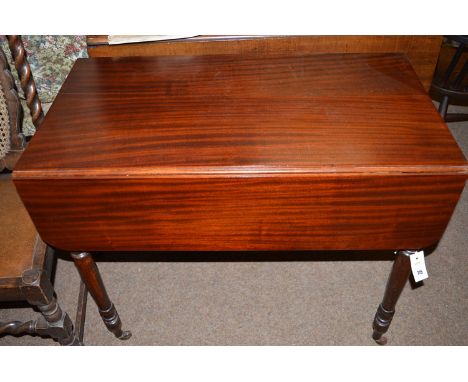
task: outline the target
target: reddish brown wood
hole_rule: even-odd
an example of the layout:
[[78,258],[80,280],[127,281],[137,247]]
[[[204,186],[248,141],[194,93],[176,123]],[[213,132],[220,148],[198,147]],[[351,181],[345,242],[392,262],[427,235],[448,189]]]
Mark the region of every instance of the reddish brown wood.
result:
[[120,317],[114,305],[111,301],[108,295],[104,285],[98,268],[90,254],[86,252],[80,253],[72,253],[72,257],[83,281],[86,285],[86,287],[96,303],[102,319],[107,328],[119,339],[125,340],[131,337],[131,332],[127,331],[122,331]]
[[45,123],[46,128],[38,133],[16,172],[17,178],[28,176],[71,176],[89,176],[116,175],[125,172],[129,175],[203,172],[207,173],[284,172],[381,172],[396,171],[433,172],[437,166],[444,166],[443,171],[464,172],[465,159],[425,93],[406,59],[400,55],[338,55],[269,58],[223,56],[102,59],[78,60],[64,85]]
[[78,251],[112,250],[315,249],[389,249],[426,247],[440,239],[458,199],[468,173],[466,160],[423,89],[405,57],[397,54],[338,54],[290,57],[218,56],[103,59],[78,60],[45,120],[14,172],[17,187],[40,233],[47,242],[63,249]]
[[43,180],[18,181],[21,194],[43,237],[52,245],[67,250],[89,249],[95,251],[122,250],[296,250],[421,248],[435,243],[441,236],[456,204],[464,183],[464,176],[349,176],[325,174],[321,175],[308,175],[201,177],[173,177],[137,179],[50,179],[45,190]]
[[406,57],[401,54],[375,54],[330,54],[299,56],[273,56],[267,57],[251,55],[238,56],[234,55],[201,56],[149,57],[133,57],[90,59],[78,59],[62,88],[61,93],[149,93],[161,97],[175,98],[205,96],[212,98],[222,97],[272,98],[276,99],[295,98],[308,98],[312,96],[365,95],[371,94],[388,95],[416,94],[426,95]]
[[425,89],[429,89],[437,61],[442,41],[442,36],[375,36],[370,35],[362,36],[223,36],[198,36],[187,39],[115,45],[107,45],[108,36],[88,36],[88,52],[91,57],[153,56],[233,54],[256,54],[260,56],[284,54],[283,55],[296,55],[332,53],[402,53],[406,55],[414,68]]

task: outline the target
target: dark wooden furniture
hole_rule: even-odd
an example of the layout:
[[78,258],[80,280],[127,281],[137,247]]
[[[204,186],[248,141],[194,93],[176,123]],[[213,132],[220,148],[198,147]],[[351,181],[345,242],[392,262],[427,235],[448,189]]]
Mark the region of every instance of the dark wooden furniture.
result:
[[[446,36],[444,47],[441,51],[441,53],[431,87],[431,92],[436,100],[440,100],[439,111],[446,122],[455,122],[468,120],[468,113],[447,113],[448,109],[449,103],[468,105],[468,36],[459,35],[457,36]],[[446,56],[451,57],[448,61]],[[453,47],[455,43],[457,47]]]
[[[18,93],[5,53],[0,48],[0,86],[9,105],[8,110],[10,125],[10,138],[11,146],[8,154],[4,157],[0,157],[0,171],[6,169],[11,171],[25,148],[25,140],[22,130],[23,112]],[[20,80],[20,84],[24,94],[34,126],[38,128],[44,119],[44,115],[37,91],[32,72],[28,61],[26,52],[21,37],[17,35],[7,36],[10,51]]]
[[[37,234],[15,190],[11,181],[0,180],[0,189],[2,202],[10,202],[7,209],[3,203],[0,215],[2,226],[0,230],[0,237],[4,240],[0,249],[0,301],[26,301],[31,305],[37,307],[42,314],[38,319],[22,322],[14,320],[10,321],[0,321],[0,336],[7,334],[17,335],[32,334],[53,338],[63,345],[76,345],[81,344],[79,337],[75,337],[74,326],[68,314],[61,309],[54,294],[54,288],[50,281],[53,252],[45,244]],[[11,217],[9,211],[14,211],[15,215]],[[12,200],[17,204],[11,204]],[[23,236],[13,237],[19,234]]]
[[[19,335],[26,334],[33,334],[52,337],[62,345],[81,344],[80,336],[76,337],[71,319],[58,305],[50,278],[53,255],[52,249],[47,247],[37,233],[34,226],[9,177],[2,175],[0,182],[0,302],[13,301],[26,301],[31,305],[36,306],[42,314],[38,319],[25,322],[15,321],[0,321],[0,336],[7,334]],[[0,48],[0,91],[7,101],[7,113],[10,126],[11,149],[2,160],[4,165],[0,169],[12,170],[24,147],[24,140],[21,132],[23,111],[12,75],[4,53]],[[33,119],[37,128],[43,117],[41,106],[20,36],[9,36],[10,47],[16,60],[18,72],[28,103],[34,111]]]
[[232,36],[222,35],[210,36],[206,35],[182,39],[152,42],[131,43],[118,45],[108,45],[108,36],[102,35],[87,36],[88,54],[92,57],[152,56],[234,54],[240,55],[254,54],[262,57],[276,55],[298,55],[332,53],[403,53],[407,56],[417,75],[426,90],[429,90],[436,65],[442,41],[442,36],[386,36],[382,35],[352,36],[329,36],[309,35],[287,36],[282,35],[270,36]]
[[0,172],[9,171],[13,169],[25,146],[25,140],[22,131],[23,111],[15,82],[10,69],[6,55],[0,47],[0,119]]
[[26,51],[22,42],[21,36],[15,35],[7,36],[10,49],[20,81],[21,87],[24,93],[27,105],[34,125],[37,129],[44,119],[44,115],[37,91],[36,86],[30,66],[27,60],[27,56]]
[[374,320],[374,339],[380,343],[393,315],[396,301],[408,275],[408,254],[436,243],[442,236],[468,177],[468,164],[403,54],[325,54],[304,56],[190,56],[86,59],[77,61],[40,129],[14,172],[16,186],[39,232],[47,243],[70,252],[107,325],[119,338],[126,336],[89,253],[96,251],[332,250],[397,250],[396,260],[383,301]]

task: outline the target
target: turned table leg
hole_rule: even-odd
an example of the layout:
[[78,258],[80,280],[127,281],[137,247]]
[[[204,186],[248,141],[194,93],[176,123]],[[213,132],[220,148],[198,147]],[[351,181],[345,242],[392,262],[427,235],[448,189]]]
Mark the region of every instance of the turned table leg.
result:
[[383,334],[387,332],[395,312],[395,306],[400,295],[409,277],[411,268],[409,256],[415,252],[413,251],[406,250],[404,251],[398,251],[386,287],[385,293],[382,301],[377,310],[373,323],[373,339],[379,344],[384,346],[387,342],[387,338]]
[[82,279],[91,295],[97,304],[99,312],[107,328],[119,339],[125,340],[131,337],[131,331],[122,331],[120,318],[115,307],[109,298],[98,269],[90,253],[86,252],[82,252],[80,253],[72,253],[71,255],[79,272]]

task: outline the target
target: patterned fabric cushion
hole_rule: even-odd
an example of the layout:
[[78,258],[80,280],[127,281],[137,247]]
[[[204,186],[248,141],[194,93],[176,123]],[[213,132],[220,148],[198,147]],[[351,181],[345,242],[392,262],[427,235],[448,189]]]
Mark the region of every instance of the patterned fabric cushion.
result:
[[[64,36],[42,35],[23,35],[22,37],[25,48],[28,55],[28,61],[30,65],[38,91],[39,97],[43,104],[44,112],[46,112],[53,101],[63,83],[77,58],[87,57],[86,42],[86,36]],[[29,116],[29,112],[25,112],[24,124],[23,131],[25,135],[33,135],[35,131],[34,127]],[[0,45],[5,52],[9,52],[8,45],[5,36],[0,36]],[[22,91],[18,85],[19,92],[22,99],[25,99]],[[19,86],[16,70],[12,71]],[[14,64],[11,60],[11,56],[7,54],[10,60],[11,67],[14,68]]]

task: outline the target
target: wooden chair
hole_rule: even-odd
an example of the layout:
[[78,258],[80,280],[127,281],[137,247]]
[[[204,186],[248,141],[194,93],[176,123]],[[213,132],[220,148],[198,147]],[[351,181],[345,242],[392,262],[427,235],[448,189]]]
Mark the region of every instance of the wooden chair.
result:
[[[449,104],[453,104],[468,105],[468,81],[466,81],[468,72],[468,36],[460,35],[455,36],[445,36],[447,44],[456,44],[456,49],[452,48],[448,50],[446,49],[442,50],[431,87],[431,92],[434,98],[440,101],[439,112],[446,122],[455,122],[468,120],[468,113],[448,113],[448,108]],[[445,51],[449,51],[452,50],[453,54],[448,61],[449,55],[444,55]]]
[[[53,259],[53,251],[40,238],[9,177],[2,174],[0,182],[0,302],[11,301],[25,301],[38,308],[42,315],[38,319],[25,322],[14,321],[0,322],[0,344],[2,335],[9,334],[17,335],[30,334],[52,337],[63,345],[82,344],[83,335],[84,309],[79,307],[77,317],[78,329],[75,333],[71,318],[59,307],[51,280],[51,271]],[[25,147],[25,141],[21,130],[23,113],[17,90],[4,52],[0,48],[0,111],[2,111],[2,124],[8,123],[9,131],[1,136],[3,153],[0,170],[10,173]],[[32,118],[34,125],[38,128],[44,116],[24,47],[19,36],[8,36],[9,45]],[[80,295],[80,301],[87,297]]]

